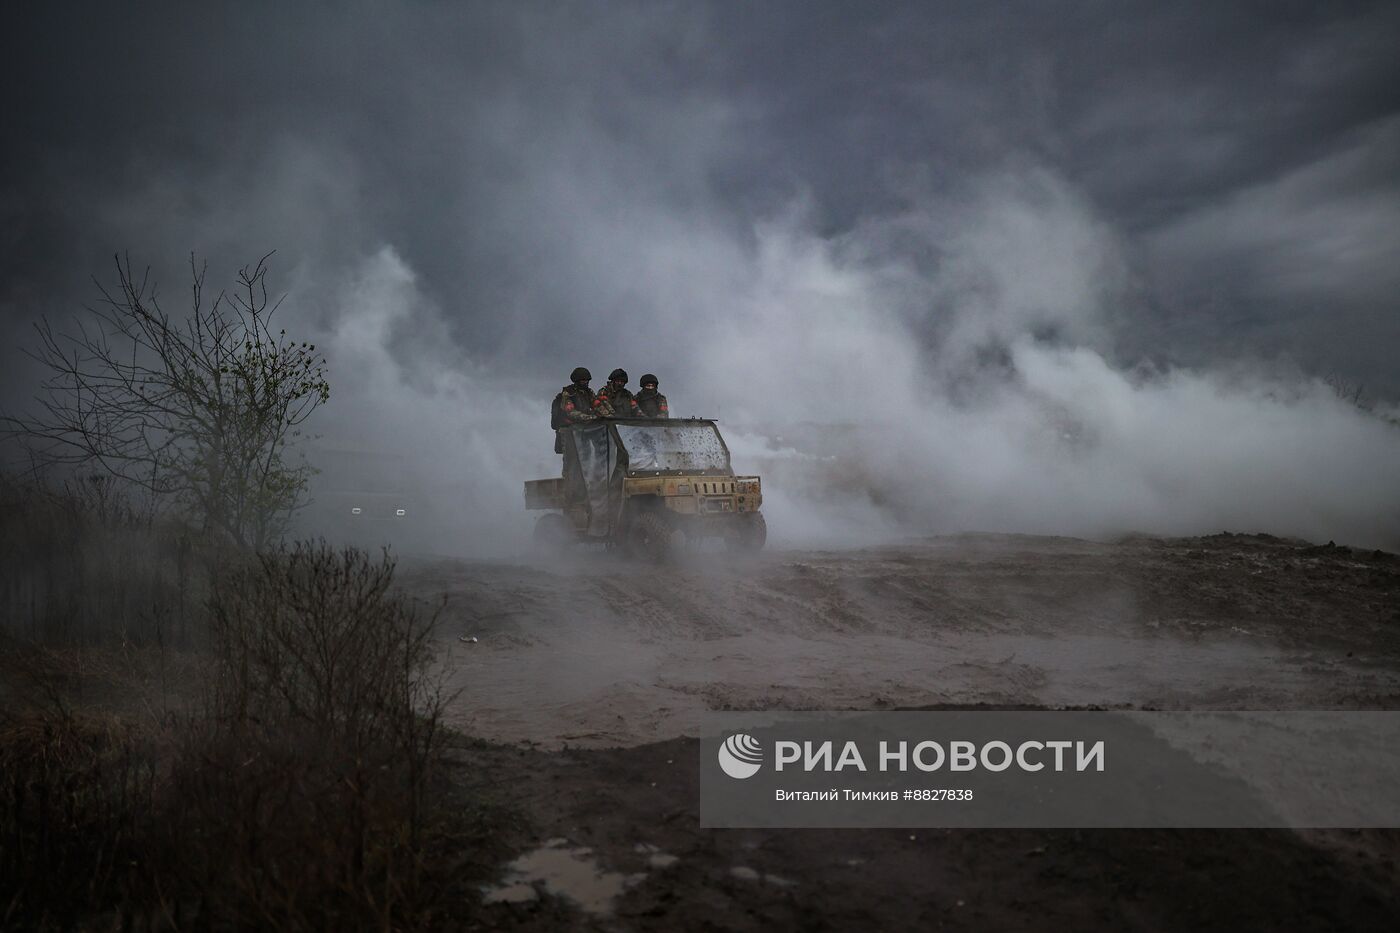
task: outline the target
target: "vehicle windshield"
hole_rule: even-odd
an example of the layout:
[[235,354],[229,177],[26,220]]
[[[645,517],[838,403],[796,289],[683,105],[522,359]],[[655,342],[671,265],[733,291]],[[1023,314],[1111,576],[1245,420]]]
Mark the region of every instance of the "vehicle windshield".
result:
[[616,425],[616,431],[627,453],[629,469],[641,471],[695,471],[714,470],[729,471],[729,458],[716,428],[711,424],[671,424],[650,425]]

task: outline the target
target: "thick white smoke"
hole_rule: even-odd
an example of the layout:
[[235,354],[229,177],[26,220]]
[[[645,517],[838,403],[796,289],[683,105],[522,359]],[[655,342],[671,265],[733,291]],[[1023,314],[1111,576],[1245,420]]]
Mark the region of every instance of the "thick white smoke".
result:
[[797,209],[739,234],[702,218],[685,230],[664,214],[579,247],[596,261],[635,249],[634,261],[595,270],[607,288],[633,289],[654,312],[636,321],[601,313],[599,341],[567,359],[521,362],[484,358],[452,342],[444,310],[425,298],[405,260],[389,246],[363,260],[340,288],[322,334],[337,391],[324,421],[339,446],[401,450],[438,519],[430,550],[508,555],[523,547],[531,522],[522,507],[520,482],[558,469],[546,418],[548,400],[574,365],[587,364],[599,378],[614,365],[658,371],[676,412],[723,416],[738,470],[764,473],[773,540],[789,545],[866,543],[909,534],[988,530],[1087,535],[1256,531],[1390,547],[1400,544],[1400,428],[1343,402],[1321,382],[1271,375],[1246,363],[1210,371],[1122,366],[1111,361],[1115,328],[1132,325],[1133,276],[1118,239],[1067,186],[1041,169],[992,175],[955,197],[925,201],[839,238],[820,237]]

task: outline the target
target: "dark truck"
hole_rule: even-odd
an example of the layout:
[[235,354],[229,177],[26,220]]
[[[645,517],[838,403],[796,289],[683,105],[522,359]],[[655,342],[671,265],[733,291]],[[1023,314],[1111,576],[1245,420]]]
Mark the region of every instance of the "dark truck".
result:
[[525,508],[546,512],[536,520],[535,540],[544,547],[558,549],[583,541],[621,547],[654,560],[663,560],[680,539],[689,544],[707,538],[722,538],[733,551],[752,552],[762,548],[766,540],[760,477],[734,475],[729,451],[712,419],[660,419],[608,418],[570,425],[562,430],[565,469],[563,477],[524,482]]

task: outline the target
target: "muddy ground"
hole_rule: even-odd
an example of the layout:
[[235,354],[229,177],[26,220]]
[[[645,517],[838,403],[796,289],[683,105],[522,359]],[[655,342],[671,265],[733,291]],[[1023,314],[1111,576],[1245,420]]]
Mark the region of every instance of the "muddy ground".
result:
[[502,838],[502,867],[480,922],[487,927],[542,929],[568,924],[604,929],[863,928],[1392,929],[1400,910],[1400,832],[1116,831],[820,831],[701,830],[697,820],[698,717],[711,709],[889,709],[954,705],[1200,709],[1400,709],[1400,556],[1259,536],[1225,535],[1188,539],[1133,538],[1109,543],[1060,538],[977,535],[848,552],[773,551],[746,565],[703,552],[665,571],[636,570],[601,552],[564,561],[506,563],[410,562],[401,571],[410,592],[440,602],[460,692],[448,718],[463,734],[463,789],[515,814]]

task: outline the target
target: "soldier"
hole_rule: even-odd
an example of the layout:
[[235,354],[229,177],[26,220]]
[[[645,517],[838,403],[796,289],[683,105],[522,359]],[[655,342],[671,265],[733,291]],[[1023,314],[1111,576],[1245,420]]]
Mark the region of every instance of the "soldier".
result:
[[640,380],[641,391],[635,396],[635,401],[642,416],[652,418],[669,418],[669,411],[666,397],[657,391],[658,379],[654,374],[644,374]]
[[593,403],[593,412],[602,417],[641,417],[638,406],[631,392],[625,388],[629,375],[623,370],[619,368],[612,371],[609,376],[609,382],[597,393]]
[[591,373],[585,367],[577,367],[571,374],[571,384],[563,388],[555,398],[552,407],[551,423],[556,432],[555,453],[564,453],[566,449],[559,431],[574,423],[593,420],[595,416],[593,412],[595,396],[588,384],[591,380]]

